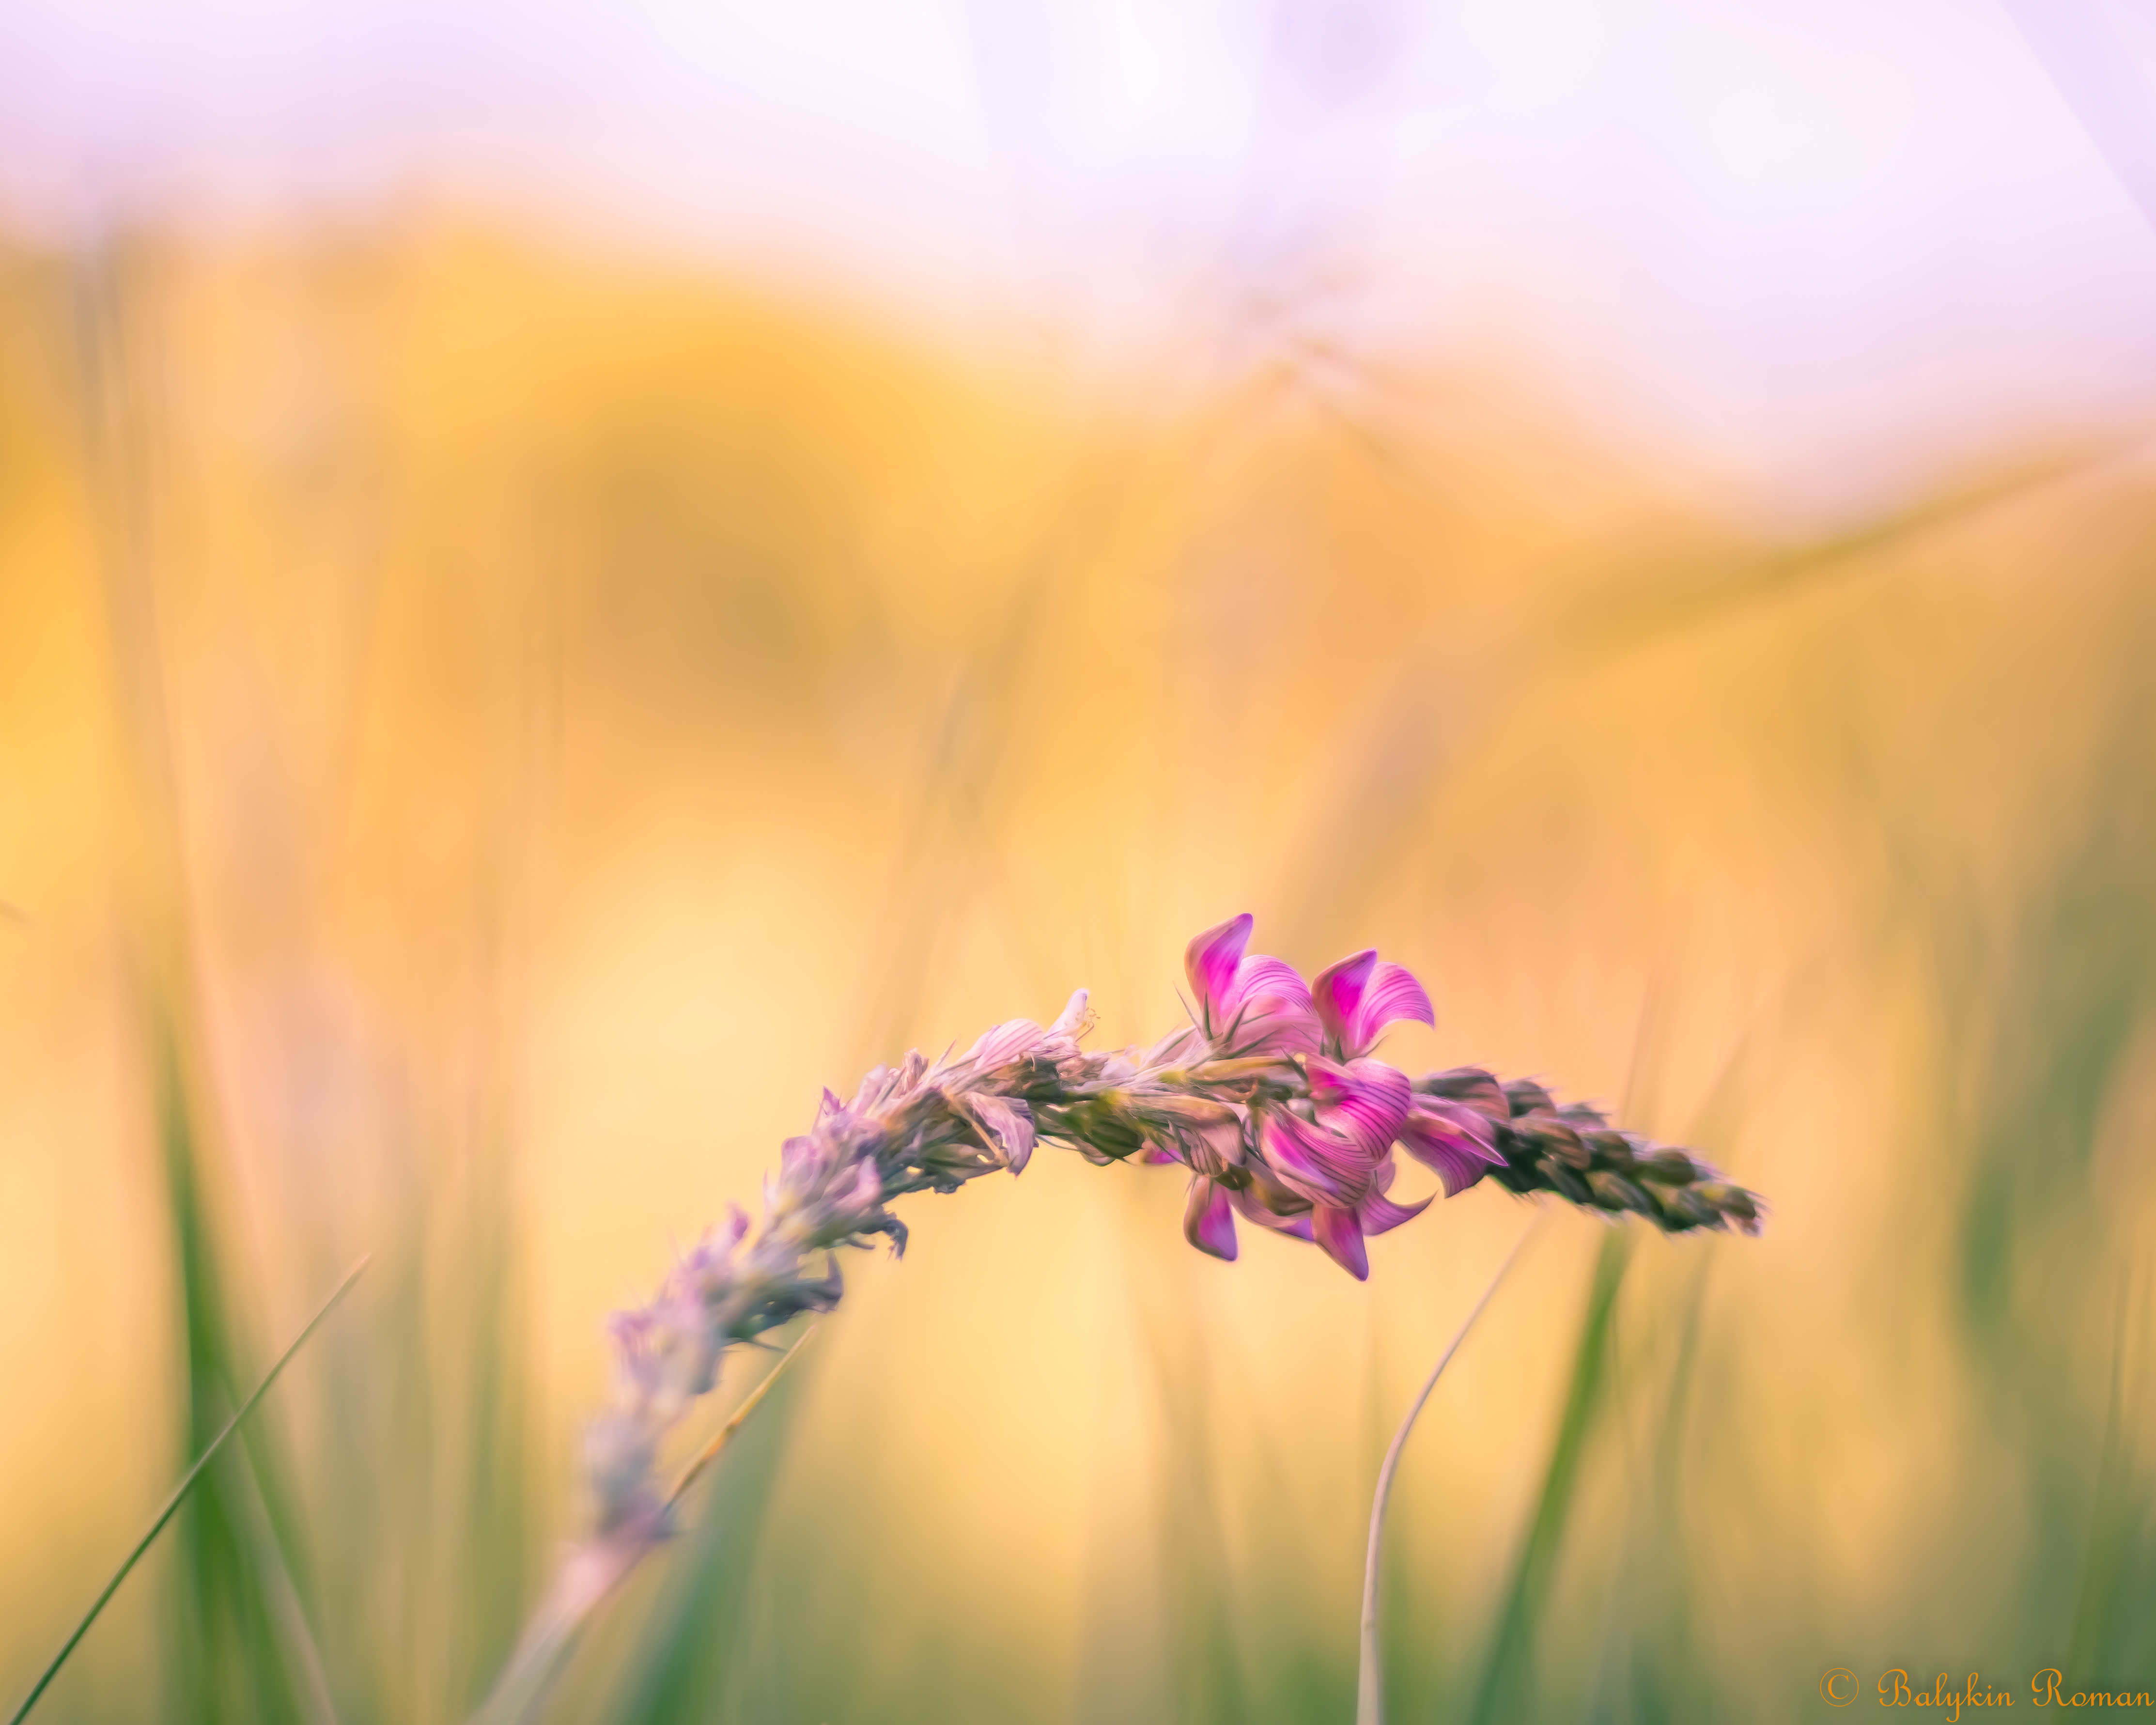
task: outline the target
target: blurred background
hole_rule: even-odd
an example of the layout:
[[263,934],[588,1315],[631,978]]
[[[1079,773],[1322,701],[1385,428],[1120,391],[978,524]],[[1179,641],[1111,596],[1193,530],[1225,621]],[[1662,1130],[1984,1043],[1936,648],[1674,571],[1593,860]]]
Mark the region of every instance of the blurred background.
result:
[[[373,1262],[40,1703],[51,1720],[459,1721],[470,1712],[581,1518],[578,1432],[608,1386],[604,1329],[864,1067],[1092,992],[1106,1043],[1173,1028],[1188,935],[1238,911],[1306,972],[1373,943],[1425,978],[1440,1021],[1394,1034],[1392,1059],[1532,1075],[1702,1152],[1774,1205],[1763,1239],[1661,1240],[1553,1214],[1443,1384],[1405,1455],[1385,1572],[1393,1715],[1415,1721],[1811,1719],[1830,1667],[2000,1686],[2156,1686],[2156,27],[2119,4],[1335,0],[542,4],[8,0],[0,9],[0,1700],[13,1704],[177,1476],[359,1252]],[[816,1353],[743,1430],[680,1540],[607,1605],[547,1715],[564,1721],[1316,1721],[1350,1717],[1363,1527],[1379,1456],[1409,1396],[1531,1212],[1484,1186],[1376,1243],[1367,1286],[1272,1238],[1224,1266],[1183,1245],[1179,1176],[1044,1153],[1023,1178],[911,1202],[907,1258],[860,1257]],[[678,1436],[685,1455],[766,1368],[747,1357]]]

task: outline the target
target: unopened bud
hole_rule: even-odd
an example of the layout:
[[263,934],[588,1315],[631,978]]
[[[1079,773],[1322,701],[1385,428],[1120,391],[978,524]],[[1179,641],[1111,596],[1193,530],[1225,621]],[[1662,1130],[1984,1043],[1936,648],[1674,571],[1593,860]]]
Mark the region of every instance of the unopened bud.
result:
[[1594,1194],[1584,1177],[1556,1156],[1546,1154],[1535,1163],[1536,1169],[1548,1183],[1550,1189],[1575,1203],[1591,1205],[1594,1200]]
[[1638,1160],[1635,1171],[1639,1178],[1668,1185],[1688,1185],[1698,1176],[1698,1170],[1690,1157],[1681,1150],[1662,1146]]
[[1512,1114],[1516,1118],[1536,1111],[1550,1111],[1553,1109],[1553,1099],[1545,1088],[1531,1080],[1515,1080],[1506,1083],[1502,1088]]
[[1756,1232],[1759,1227],[1760,1214],[1756,1195],[1728,1182],[1715,1181],[1701,1183],[1691,1189],[1697,1197],[1725,1218],[1733,1219],[1743,1232]]
[[1429,1074],[1415,1082],[1414,1088],[1420,1093],[1463,1102],[1495,1120],[1504,1121],[1512,1111],[1506,1092],[1491,1074],[1480,1068],[1463,1067]]
[[1689,1227],[1712,1227],[1719,1220],[1717,1210],[1691,1186],[1664,1187],[1656,1196],[1664,1215],[1680,1229]]
[[1658,1216],[1658,1209],[1645,1191],[1625,1177],[1605,1169],[1594,1169],[1584,1176],[1598,1204],[1607,1209],[1631,1211],[1653,1219]]
[[1593,1159],[1586,1143],[1570,1126],[1550,1113],[1535,1113],[1513,1120],[1511,1131],[1543,1152],[1558,1158],[1573,1168],[1584,1171],[1590,1166]]

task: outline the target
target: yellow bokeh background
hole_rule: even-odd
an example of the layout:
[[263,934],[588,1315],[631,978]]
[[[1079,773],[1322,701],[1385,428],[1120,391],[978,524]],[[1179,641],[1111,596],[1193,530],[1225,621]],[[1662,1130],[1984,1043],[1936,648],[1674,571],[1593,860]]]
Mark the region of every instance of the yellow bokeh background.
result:
[[[1809,1718],[1825,1667],[1977,1666],[2005,1681],[2080,1651],[2091,1680],[2148,1675],[2151,1139],[2150,467],[2132,439],[2057,439],[1810,540],[1770,532],[1512,377],[1296,349],[1087,369],[1047,343],[968,343],[692,270],[427,226],[245,241],[150,236],[79,256],[15,252],[0,281],[0,1378],[13,1392],[0,1433],[0,1688],[28,1681],[183,1464],[182,1312],[155,1055],[162,1013],[175,1024],[225,1309],[256,1372],[359,1251],[369,1276],[262,1416],[279,1529],[341,1717],[461,1717],[578,1518],[577,1430],[606,1394],[605,1315],[654,1287],[673,1249],[742,1202],[827,1086],[1091,989],[1103,1041],[1150,1040],[1177,1023],[1183,942],[1236,911],[1305,972],[1373,943],[1427,982],[1440,1024],[1394,1034],[1389,1058],[1535,1076],[1714,1160],[1773,1205],[1763,1237],[1660,1240],[1553,1212],[1418,1428],[1394,1504],[1387,1632],[1400,1717]],[[1344,1717],[1370,1485],[1394,1422],[1533,1209],[1486,1185],[1376,1243],[1367,1286],[1290,1241],[1250,1238],[1232,1268],[1183,1246],[1179,1176],[1044,1152],[1023,1177],[911,1203],[906,1259],[861,1258],[787,1409],[714,1701],[654,1717],[999,1720]],[[55,1717],[182,1715],[167,1601],[190,1574],[168,1540],[54,1690]],[[614,1717],[678,1551],[610,1602],[552,1716]],[[1597,1267],[1623,1280],[1589,1372],[1580,1342]],[[762,1368],[743,1362],[683,1452]]]

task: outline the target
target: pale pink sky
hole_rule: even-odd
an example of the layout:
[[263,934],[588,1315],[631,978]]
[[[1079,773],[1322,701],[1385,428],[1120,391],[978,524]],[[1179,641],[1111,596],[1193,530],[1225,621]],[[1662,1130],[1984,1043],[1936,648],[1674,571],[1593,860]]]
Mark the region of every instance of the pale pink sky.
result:
[[251,222],[444,203],[839,289],[948,322],[1053,327],[1109,348],[1198,318],[1230,324],[1284,316],[1362,341],[1435,347],[1502,341],[1610,421],[1704,462],[1775,506],[1821,508],[2030,437],[2156,414],[2156,5],[2123,0],[0,0],[0,221],[61,243],[136,215]]

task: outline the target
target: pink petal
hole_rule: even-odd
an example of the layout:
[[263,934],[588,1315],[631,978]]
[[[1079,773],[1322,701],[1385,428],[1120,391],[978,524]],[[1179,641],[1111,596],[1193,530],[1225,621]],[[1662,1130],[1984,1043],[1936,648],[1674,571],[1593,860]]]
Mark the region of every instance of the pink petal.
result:
[[1233,1211],[1228,1192],[1211,1180],[1199,1177],[1191,1183],[1186,1204],[1184,1231],[1189,1243],[1201,1251],[1232,1263],[1238,1256],[1238,1245]]
[[1235,1191],[1229,1196],[1235,1211],[1254,1224],[1307,1242],[1312,1240],[1312,1211],[1306,1204],[1296,1211],[1285,1211],[1270,1207],[1255,1189]]
[[1374,1193],[1357,1207],[1357,1218],[1363,1234],[1368,1237],[1375,1237],[1411,1219],[1427,1208],[1433,1199],[1427,1197],[1414,1204],[1404,1206],[1393,1202],[1380,1194]]
[[1181,1165],[1183,1159],[1173,1150],[1156,1143],[1147,1145],[1139,1159],[1144,1165],[1158,1166]]
[[1355,1212],[1321,1204],[1313,1211],[1313,1235],[1316,1243],[1336,1262],[1361,1281],[1368,1279],[1368,1254]]
[[1162,1097],[1155,1106],[1165,1120],[1165,1132],[1177,1146],[1177,1159],[1186,1161],[1196,1171],[1215,1178],[1228,1168],[1240,1163],[1244,1157],[1244,1122],[1233,1106],[1193,1096]]
[[1196,999],[1201,1025],[1210,1036],[1224,1025],[1232,1008],[1223,1009],[1229,999],[1235,978],[1254,926],[1254,916],[1245,912],[1194,937],[1186,949],[1186,972]]
[[1502,1164],[1504,1158],[1496,1148],[1491,1124],[1478,1111],[1466,1105],[1418,1097],[1417,1106],[1401,1128],[1399,1141],[1412,1156],[1438,1173],[1447,1197],[1455,1196],[1476,1183],[1490,1166]]
[[1306,1062],[1311,1096],[1322,1125],[1348,1136],[1363,1149],[1369,1162],[1377,1163],[1391,1147],[1409,1111],[1414,1093],[1407,1077],[1393,1067],[1375,1060],[1358,1060],[1343,1066],[1312,1056]]
[[997,1024],[983,1034],[965,1057],[966,1060],[984,1069],[1002,1066],[1029,1052],[1043,1040],[1045,1034],[1035,1022],[1023,1019]]
[[1396,1021],[1410,1019],[1435,1026],[1435,1014],[1428,995],[1416,978],[1403,966],[1386,961],[1377,964],[1358,1001],[1348,1015],[1342,1051],[1352,1057],[1365,1054],[1384,1029]]
[[1368,1191],[1371,1162],[1354,1141],[1302,1121],[1284,1110],[1266,1116],[1263,1143],[1268,1162],[1284,1184],[1315,1204],[1351,1206]]
[[1314,1007],[1321,1020],[1327,1043],[1333,1049],[1345,1051],[1347,1029],[1359,1004],[1377,959],[1376,949],[1368,949],[1340,960],[1322,972],[1312,983],[1311,992]]
[[1238,1055],[1315,1051],[1321,1030],[1313,1014],[1309,991],[1299,973],[1284,961],[1267,955],[1252,954],[1242,958],[1230,984],[1229,998],[1222,1004],[1218,1033],[1227,1035],[1233,1052]]
[[1000,1152],[1013,1174],[1023,1172],[1034,1146],[1035,1132],[1029,1106],[1024,1101],[1011,1101],[987,1093],[968,1092],[952,1096],[970,1115],[989,1148]]

